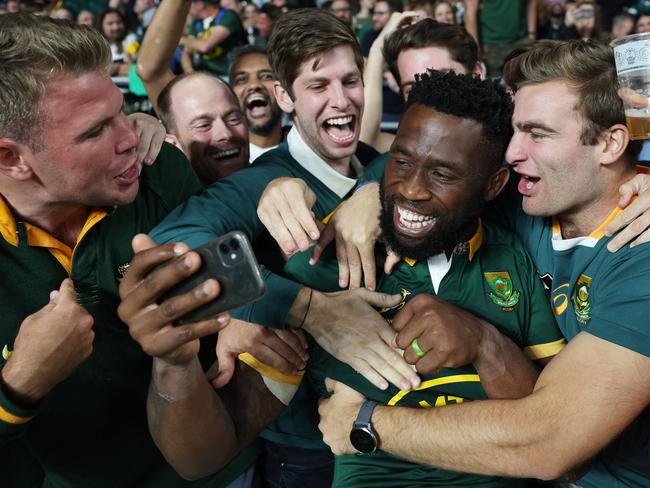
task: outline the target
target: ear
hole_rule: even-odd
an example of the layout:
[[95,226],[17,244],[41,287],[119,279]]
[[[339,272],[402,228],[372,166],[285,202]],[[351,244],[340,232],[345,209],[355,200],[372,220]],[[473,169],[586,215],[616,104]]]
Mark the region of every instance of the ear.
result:
[[510,171],[508,167],[501,166],[497,171],[493,173],[490,177],[484,193],[484,200],[488,202],[496,198],[501,192],[507,183],[509,179],[510,175]]
[[4,175],[17,180],[27,180],[33,176],[33,172],[27,161],[27,157],[33,153],[27,146],[8,139],[0,138],[0,174]]
[[477,61],[474,66],[472,70],[471,74],[477,76],[482,80],[485,80],[486,76],[486,67],[484,63],[480,61]]
[[279,107],[285,112],[289,114],[292,114],[294,110],[294,103],[291,97],[287,91],[283,88],[279,81],[275,81],[273,86],[274,90],[275,97]]
[[607,165],[618,161],[624,154],[629,142],[629,133],[627,127],[623,124],[615,124],[604,132],[600,138],[598,143],[602,150],[600,157],[600,164]]

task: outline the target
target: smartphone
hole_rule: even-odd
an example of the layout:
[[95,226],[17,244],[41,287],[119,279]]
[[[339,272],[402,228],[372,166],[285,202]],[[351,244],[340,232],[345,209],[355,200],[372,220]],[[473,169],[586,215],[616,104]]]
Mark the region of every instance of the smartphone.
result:
[[212,301],[186,314],[177,320],[176,324],[183,324],[202,320],[222,312],[236,308],[259,299],[264,295],[266,288],[255,257],[250,244],[245,234],[239,231],[233,231],[194,249],[200,255],[202,262],[200,269],[193,275],[169,290],[160,298],[160,302],[189,291],[207,279],[214,278],[220,283],[221,290],[218,296]]

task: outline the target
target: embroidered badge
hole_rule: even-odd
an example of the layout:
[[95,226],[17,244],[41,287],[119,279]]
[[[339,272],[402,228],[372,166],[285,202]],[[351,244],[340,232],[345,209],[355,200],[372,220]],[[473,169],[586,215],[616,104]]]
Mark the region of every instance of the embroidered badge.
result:
[[493,302],[504,309],[504,311],[512,311],[514,306],[518,303],[520,296],[520,292],[513,289],[513,284],[508,272],[486,272],[484,275],[491,291],[488,295]]
[[389,307],[385,307],[380,310],[380,313],[384,313],[393,310],[400,310],[405,306],[406,302],[406,297],[410,296],[412,293],[409,291],[403,288],[400,289],[400,294],[402,298],[402,300],[396,305]]
[[589,302],[589,291],[592,280],[591,278],[583,274],[582,273],[577,281],[572,299],[577,320],[584,325],[591,319],[591,306]]

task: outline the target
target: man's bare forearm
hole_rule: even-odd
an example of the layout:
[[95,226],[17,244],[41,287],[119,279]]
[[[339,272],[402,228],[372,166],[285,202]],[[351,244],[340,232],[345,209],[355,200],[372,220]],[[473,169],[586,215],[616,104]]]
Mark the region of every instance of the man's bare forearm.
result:
[[169,365],[158,359],[154,359],[152,378],[147,403],[148,420],[152,437],[167,460],[184,478],[191,479],[199,478],[217,470],[237,453],[237,439],[235,427],[223,403],[205,377],[198,358],[188,365],[180,366]]
[[366,108],[362,119],[360,135],[360,140],[370,145],[374,145],[378,136],[379,132],[383,106],[383,76],[384,60],[382,52],[383,42],[383,36],[380,36],[371,47],[364,71],[364,90],[365,104]]
[[244,365],[240,365],[231,383],[217,393],[206,379],[199,362],[195,360],[187,366],[170,366],[156,359],[148,399],[148,414],[151,433],[156,443],[172,466],[186,479],[196,479],[212,473],[222,468],[244,447],[254,440],[264,426],[271,422],[281,411],[283,406],[267,389],[257,373]]
[[174,76],[169,67],[175,51],[184,29],[184,23],[189,11],[191,2],[187,0],[167,0],[161,2],[151,23],[146,32],[139,54],[137,65],[137,71],[145,84],[149,98],[157,110],[157,97],[164,87]]
[[[376,407],[373,422],[380,438],[381,449],[416,462],[453,470],[493,475],[554,479],[593,456],[620,433],[648,405],[650,380],[647,376],[650,359],[582,333],[568,345],[543,371],[532,394],[522,399],[480,401],[429,409],[416,409]],[[611,401],[612,388],[619,393],[615,402]]]

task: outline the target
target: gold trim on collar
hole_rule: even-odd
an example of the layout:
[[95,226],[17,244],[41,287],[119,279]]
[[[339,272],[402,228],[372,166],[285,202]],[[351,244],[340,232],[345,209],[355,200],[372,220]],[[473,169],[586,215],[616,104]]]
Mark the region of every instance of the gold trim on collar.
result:
[[[72,269],[72,257],[74,253],[74,249],[63,243],[47,232],[40,228],[26,222],[24,224],[27,240],[29,246],[46,248],[64,268],[70,276]],[[17,224],[11,211],[4,198],[0,197],[0,233],[7,243],[17,247],[19,244],[19,238],[17,232]],[[104,218],[107,214],[106,210],[100,208],[96,208],[91,211],[77,239],[77,244],[81,241],[85,234],[96,224]]]
[[[587,236],[598,240],[605,236],[604,229],[624,210],[617,206],[605,219],[602,223]],[[554,215],[552,218],[552,236],[557,238],[562,239],[561,228],[559,221]]]

